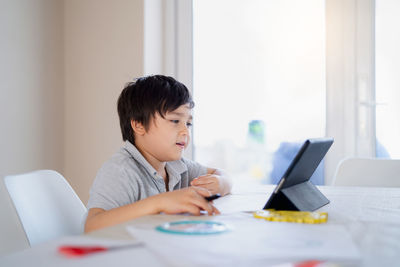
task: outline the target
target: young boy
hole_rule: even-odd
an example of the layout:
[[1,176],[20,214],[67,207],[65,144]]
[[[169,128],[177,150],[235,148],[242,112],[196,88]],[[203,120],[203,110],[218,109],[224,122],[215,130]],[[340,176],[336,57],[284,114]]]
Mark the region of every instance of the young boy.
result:
[[230,192],[231,184],[229,180],[222,171],[205,167],[195,162],[182,158],[183,153],[190,140],[190,128],[192,124],[192,118],[191,111],[194,105],[188,90],[183,84],[170,77],[156,75],[140,78],[127,85],[120,94],[118,101],[118,111],[122,135],[125,145],[104,164],[99,171],[90,191],[90,198],[88,204],[89,210],[85,226],[86,232],[127,221],[141,216],[163,212],[169,214],[188,212],[195,215],[200,215],[202,210],[211,215],[220,212],[203,198],[217,193],[224,195]]

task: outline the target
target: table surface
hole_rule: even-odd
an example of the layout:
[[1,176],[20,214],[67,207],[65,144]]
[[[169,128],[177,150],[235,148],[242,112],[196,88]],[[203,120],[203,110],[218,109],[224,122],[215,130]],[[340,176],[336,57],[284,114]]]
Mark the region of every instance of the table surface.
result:
[[[77,237],[67,237],[37,245],[37,246],[0,258],[0,266],[133,266],[232,266],[272,266],[290,262],[297,262],[309,259],[309,253],[315,251],[316,259],[326,260],[337,263],[341,266],[400,266],[400,188],[344,187],[319,186],[320,191],[330,200],[329,204],[318,210],[328,212],[329,218],[327,224],[313,225],[271,222],[253,218],[251,212],[262,208],[274,189],[273,185],[235,185],[232,194],[213,201],[222,214],[217,216],[157,215],[147,216]],[[222,222],[231,227],[231,233],[200,237],[171,235],[157,232],[153,229],[162,223],[180,220],[208,220]],[[59,245],[89,243],[111,245],[124,243],[141,242],[137,246],[71,259],[60,255],[57,251]],[[327,244],[324,249],[334,247],[329,252],[318,247],[307,249],[300,243],[302,234],[312,236],[322,234]],[[354,259],[351,252],[343,251],[347,244],[357,249],[358,257]],[[291,236],[298,238],[291,240]]]

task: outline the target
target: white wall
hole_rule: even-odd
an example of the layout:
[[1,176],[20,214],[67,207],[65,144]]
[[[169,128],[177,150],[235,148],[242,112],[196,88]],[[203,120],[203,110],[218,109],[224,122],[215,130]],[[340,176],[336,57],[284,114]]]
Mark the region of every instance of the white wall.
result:
[[65,176],[85,204],[88,198],[88,190],[100,165],[122,144],[116,108],[117,98],[125,83],[134,77],[143,75],[143,0],[64,0],[0,0],[0,7],[0,144],[0,255],[28,247],[26,239],[3,183],[3,177],[8,174],[21,173],[38,169],[55,169]]
[[65,165],[65,175],[84,203],[88,200],[88,191],[97,171],[103,162],[107,159],[119,148],[122,143],[116,106],[118,96],[126,82],[130,81],[135,77],[143,75],[143,1],[121,0],[116,1],[100,0],[67,0],[65,4],[65,122]]
[[[62,28],[63,6],[62,1],[45,0],[27,1],[16,1],[10,0],[0,2],[0,99],[0,120],[1,124],[0,139],[0,177],[10,174],[25,172],[35,169],[49,168],[62,172],[63,168],[63,140],[64,129],[63,116],[63,109],[64,103],[62,97],[64,88],[63,77],[63,40]],[[0,254],[27,246],[26,239],[1,179],[0,188],[0,212],[1,216],[0,225]]]

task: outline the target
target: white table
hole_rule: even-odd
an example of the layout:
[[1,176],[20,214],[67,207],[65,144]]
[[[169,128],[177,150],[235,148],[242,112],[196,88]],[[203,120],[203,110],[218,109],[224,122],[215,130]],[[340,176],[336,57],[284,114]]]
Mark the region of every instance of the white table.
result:
[[[359,253],[359,258],[355,260],[343,261],[347,253],[339,243],[332,251],[338,250],[338,262],[347,266],[400,266],[400,188],[382,188],[336,187],[325,186],[319,187],[331,202],[319,210],[329,212],[328,224],[312,225],[270,222],[253,218],[249,211],[262,209],[274,187],[269,185],[236,186],[232,194],[215,201],[215,205],[221,210],[222,216],[203,216],[199,217],[179,215],[156,215],[143,217],[126,223],[94,232],[88,235],[77,237],[64,238],[46,243],[0,258],[0,266],[163,266],[266,266],[288,262],[293,262],[304,259],[299,252],[299,240],[280,239],[279,231],[296,235],[304,233],[320,233],[327,242],[336,241],[345,242],[346,237],[329,236],[329,231],[343,230]],[[231,226],[233,230],[229,233],[205,237],[185,237],[155,232],[154,227],[164,222],[183,220],[213,220],[223,222]],[[107,239],[118,243],[131,240],[144,240],[144,245],[105,253],[99,253],[79,259],[68,259],[57,253],[57,247],[62,244],[85,241],[85,238],[95,238],[100,243]],[[276,247],[285,247],[284,253],[273,251]],[[320,247],[315,247],[315,255],[321,255]],[[132,227],[134,236],[128,233]],[[285,256],[273,257],[280,253]],[[309,253],[310,249],[303,252]],[[335,257],[329,261],[335,261]]]

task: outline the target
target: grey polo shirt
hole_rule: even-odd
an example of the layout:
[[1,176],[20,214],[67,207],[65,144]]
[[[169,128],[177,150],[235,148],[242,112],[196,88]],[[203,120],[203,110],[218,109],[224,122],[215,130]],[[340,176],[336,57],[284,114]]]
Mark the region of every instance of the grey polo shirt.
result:
[[[165,182],[161,176],[157,174],[156,170],[151,166],[137,149],[137,148],[128,141],[126,141],[124,146],[109,159],[99,170],[90,190],[90,197],[88,203],[87,208],[100,208],[107,210],[129,204],[160,193],[166,192]],[[207,168],[193,161],[182,158],[181,160],[166,162],[166,170],[169,176],[169,190],[175,190],[190,186],[190,182],[195,178],[199,176],[207,173]]]

